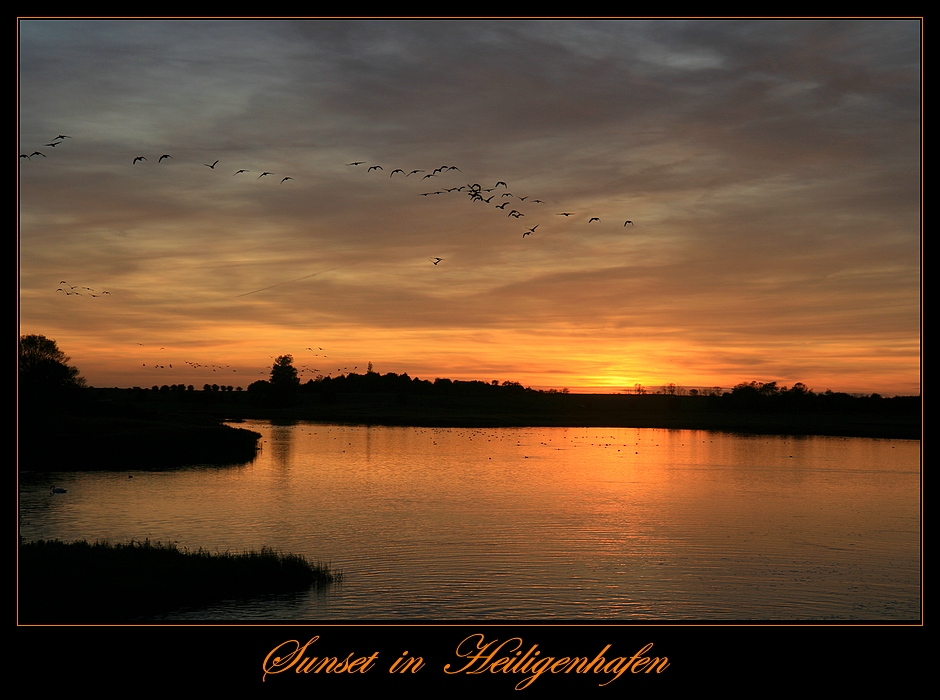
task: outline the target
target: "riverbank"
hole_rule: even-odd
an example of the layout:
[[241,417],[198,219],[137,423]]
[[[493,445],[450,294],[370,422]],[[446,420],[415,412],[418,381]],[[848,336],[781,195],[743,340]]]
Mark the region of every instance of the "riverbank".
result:
[[328,423],[426,427],[603,427],[707,430],[749,434],[786,435],[812,435],[901,439],[921,439],[921,416],[916,411],[876,412],[833,411],[823,412],[745,410],[734,407],[711,406],[701,398],[661,396],[583,395],[528,397],[507,400],[475,399],[460,397],[409,397],[404,403],[394,396],[378,397],[351,394],[334,397],[329,403],[310,402],[291,407],[244,407],[236,412],[243,419],[300,420]]
[[21,543],[19,549],[19,622],[24,624],[61,623],[93,624],[147,620],[179,609],[201,607],[226,600],[273,594],[300,593],[314,586],[328,585],[342,578],[325,565],[308,563],[303,556],[276,552],[269,549],[238,554],[183,551],[172,544],[153,543],[149,541],[118,544],[78,542],[66,543],[57,540]]
[[921,397],[859,398],[838,394],[772,398],[734,395],[706,396],[595,394],[572,394],[537,392],[515,387],[462,386],[456,383],[443,387],[407,386],[400,391],[300,391],[290,401],[276,401],[248,392],[166,392],[113,389],[91,389],[89,395],[112,411],[146,410],[155,415],[173,415],[182,420],[265,420],[426,427],[601,427],[699,429],[751,434],[800,435],[917,439],[921,437]]
[[255,457],[260,433],[224,425],[215,416],[153,412],[149,415],[137,415],[134,410],[128,410],[122,415],[111,415],[90,404],[84,411],[60,412],[53,416],[21,415],[19,437],[19,468],[23,471],[68,471],[150,469],[161,469],[206,464],[221,466],[248,463]]
[[19,467],[21,471],[70,471],[180,468],[185,466],[245,464],[255,458],[260,434],[226,424],[244,420],[303,421],[327,423],[427,427],[607,427],[706,430],[746,434],[921,439],[921,397],[855,397],[833,394],[766,397],[727,393],[721,396],[578,394],[537,392],[520,388],[454,383],[449,385],[405,386],[399,391],[300,391],[283,401],[255,392],[211,392],[126,389],[84,389],[70,394],[70,401],[21,409],[19,431]]

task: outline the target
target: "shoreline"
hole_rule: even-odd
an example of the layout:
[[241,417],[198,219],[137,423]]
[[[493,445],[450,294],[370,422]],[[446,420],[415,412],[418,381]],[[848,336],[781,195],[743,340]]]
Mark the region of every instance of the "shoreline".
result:
[[783,400],[764,397],[704,396],[542,393],[515,387],[472,387],[456,390],[452,386],[443,391],[300,393],[278,397],[239,392],[156,391],[135,389],[81,389],[59,404],[22,404],[19,416],[19,470],[27,472],[152,469],[249,464],[255,457],[261,434],[235,426],[246,420],[411,427],[458,428],[534,428],[541,427],[700,430],[745,434],[922,440],[922,403],[920,397],[858,398],[845,395],[812,395]]

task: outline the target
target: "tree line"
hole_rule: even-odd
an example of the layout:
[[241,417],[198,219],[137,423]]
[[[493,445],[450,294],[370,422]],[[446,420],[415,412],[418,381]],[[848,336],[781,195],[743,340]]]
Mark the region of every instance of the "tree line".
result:
[[[263,405],[289,405],[304,401],[306,396],[329,400],[340,394],[387,394],[403,397],[410,395],[465,397],[500,397],[550,395],[568,395],[568,389],[535,390],[514,381],[455,380],[444,378],[425,380],[391,372],[380,374],[374,371],[371,362],[365,374],[350,373],[333,376],[319,376],[302,384],[290,353],[276,357],[268,379],[254,382],[246,390],[248,401]],[[686,389],[674,384],[666,385],[653,394],[637,383],[632,393],[641,396],[705,401],[710,410],[760,412],[819,412],[842,411],[851,412],[914,411],[920,408],[920,396],[884,398],[877,394],[860,396],[828,390],[817,393],[800,381],[789,387],[773,382],[741,382],[727,392],[716,386],[710,389]],[[86,388],[87,383],[54,341],[41,335],[20,336],[19,353],[19,383],[21,406],[58,400]],[[153,387],[150,393],[181,398],[201,394],[208,397],[242,391],[241,387],[205,384],[199,393],[193,385],[174,384]]]

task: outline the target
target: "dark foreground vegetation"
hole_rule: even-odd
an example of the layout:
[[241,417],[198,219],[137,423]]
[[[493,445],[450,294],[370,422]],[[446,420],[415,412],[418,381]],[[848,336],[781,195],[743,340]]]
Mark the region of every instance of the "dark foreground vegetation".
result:
[[114,415],[113,407],[94,401],[93,389],[85,389],[86,396],[75,402],[72,410],[57,410],[53,414],[20,412],[20,469],[32,471],[66,471],[152,469],[173,468],[192,465],[226,465],[247,463],[255,457],[260,433],[222,425],[215,416],[141,410],[133,405],[127,406],[121,415]]
[[166,411],[138,403],[109,401],[88,387],[76,368],[68,365],[69,359],[51,340],[37,334],[20,337],[19,378],[19,466],[21,470],[46,471],[114,470],[168,468],[201,464],[223,465],[245,463],[255,458],[260,433],[222,425],[218,416],[208,413]]
[[338,581],[342,575],[332,573],[327,566],[309,564],[303,556],[277,553],[269,549],[239,554],[183,551],[175,546],[146,541],[115,545],[104,543],[40,541],[21,544],[19,550],[19,622],[24,624],[43,623],[109,623],[151,619],[180,609],[201,607],[227,600],[271,594],[290,594]]

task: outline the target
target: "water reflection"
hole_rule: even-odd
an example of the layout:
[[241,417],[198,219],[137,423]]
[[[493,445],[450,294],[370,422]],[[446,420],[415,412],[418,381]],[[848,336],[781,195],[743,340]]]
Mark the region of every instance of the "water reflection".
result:
[[[920,614],[919,442],[832,438],[746,437],[697,431],[604,428],[442,429],[256,423],[243,426],[263,433],[263,449],[252,465],[159,472],[65,474],[21,479],[21,534],[30,539],[155,539],[223,551],[270,546],[331,563],[346,574],[343,585],[289,599],[277,597],[176,614],[174,619],[508,619],[918,619]],[[68,494],[50,496],[49,482],[68,488]]]

